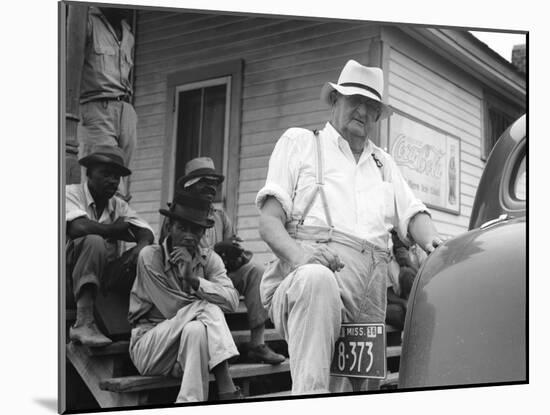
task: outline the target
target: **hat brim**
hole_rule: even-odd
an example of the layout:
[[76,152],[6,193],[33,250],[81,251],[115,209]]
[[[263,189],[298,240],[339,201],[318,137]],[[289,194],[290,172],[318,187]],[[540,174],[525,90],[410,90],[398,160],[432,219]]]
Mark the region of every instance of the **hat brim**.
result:
[[121,175],[122,176],[126,176],[131,175],[132,171],[121,164],[114,161],[110,158],[100,154],[91,154],[86,156],[79,160],[79,164],[87,168],[97,164],[107,164],[117,168]]
[[225,177],[221,174],[213,173],[210,169],[202,171],[199,169],[185,176],[184,176],[177,180],[177,186],[183,188],[185,184],[190,180],[197,178],[207,177],[211,177],[215,178],[218,182],[219,185],[224,181]]
[[159,212],[163,215],[172,219],[179,220],[187,221],[196,224],[205,228],[210,228],[214,226],[214,220],[210,218],[199,218],[189,215],[180,215],[174,212],[164,209],[159,209]]
[[381,105],[381,111],[380,120],[389,117],[393,112],[392,108],[384,103],[374,94],[368,91],[361,88],[350,86],[342,86],[329,82],[327,82],[323,87],[321,91],[321,101],[330,106],[331,105],[329,97],[331,92],[334,90],[338,91],[340,94],[348,96],[351,95],[361,95],[365,97],[373,100],[377,102]]

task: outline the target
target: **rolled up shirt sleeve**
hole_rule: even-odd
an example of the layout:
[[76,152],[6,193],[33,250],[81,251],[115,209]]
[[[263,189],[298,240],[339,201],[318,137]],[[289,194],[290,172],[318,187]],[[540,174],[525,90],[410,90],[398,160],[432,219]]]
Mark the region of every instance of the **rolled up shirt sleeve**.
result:
[[225,312],[232,312],[237,310],[239,302],[239,295],[232,282],[227,275],[226,269],[222,260],[214,251],[210,251],[208,255],[204,271],[205,277],[199,278],[200,284],[198,290],[193,290],[193,294],[200,298],[217,305]]
[[430,211],[420,199],[416,197],[404,178],[394,160],[388,155],[385,160],[389,167],[390,180],[393,185],[395,201],[395,221],[394,225],[396,228],[400,239],[407,244],[413,243],[408,236],[408,226],[411,220],[418,212],[425,212],[431,216]]
[[288,218],[291,217],[293,193],[296,185],[300,164],[298,157],[299,153],[296,143],[300,139],[301,129],[291,128],[285,132],[277,142],[275,147],[270,157],[268,171],[265,185],[258,193],[256,197],[256,206],[261,209],[267,197],[271,196],[278,200]]
[[73,185],[68,185],[70,186],[66,186],[65,209],[65,218],[66,222],[70,222],[78,218],[83,217],[89,218],[86,209],[85,203],[77,187]]

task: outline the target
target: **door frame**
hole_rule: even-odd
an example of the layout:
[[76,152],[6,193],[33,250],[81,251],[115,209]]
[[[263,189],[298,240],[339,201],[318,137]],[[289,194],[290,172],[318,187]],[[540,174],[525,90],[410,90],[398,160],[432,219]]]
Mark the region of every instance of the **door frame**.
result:
[[[225,141],[224,161],[226,174],[224,188],[225,197],[222,201],[224,209],[232,221],[236,223],[238,200],[239,166],[240,160],[241,116],[243,60],[237,59],[178,71],[167,75],[166,80],[167,84],[166,97],[166,121],[161,198],[161,206],[165,206],[172,199],[175,182],[175,163],[176,131],[175,125],[177,110],[177,94],[189,84],[200,84],[220,78],[230,77],[229,86],[230,95],[229,100],[227,137]],[[216,166],[218,170],[224,166]]]

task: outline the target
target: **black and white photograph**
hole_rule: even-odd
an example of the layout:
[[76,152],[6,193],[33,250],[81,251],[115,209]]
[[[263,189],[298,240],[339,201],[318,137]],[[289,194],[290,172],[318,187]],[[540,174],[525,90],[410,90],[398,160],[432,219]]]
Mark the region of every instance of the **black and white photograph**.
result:
[[301,15],[186,7],[185,0],[172,7],[63,1],[58,4],[59,68],[59,379],[58,412],[72,413],[195,406],[262,403],[268,408],[286,401],[361,396],[363,403],[383,395],[435,394],[440,390],[529,384],[529,283],[528,273],[529,133],[529,28],[455,25]]

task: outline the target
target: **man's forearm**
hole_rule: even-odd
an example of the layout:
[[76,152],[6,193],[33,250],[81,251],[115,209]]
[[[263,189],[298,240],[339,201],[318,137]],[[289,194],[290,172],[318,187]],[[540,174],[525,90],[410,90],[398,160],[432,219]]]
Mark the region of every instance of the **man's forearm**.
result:
[[439,235],[431,218],[427,213],[421,212],[415,215],[411,220],[408,227],[409,234],[411,235],[415,242],[425,250],[427,249],[425,248],[431,246],[434,240],[439,240]]
[[107,238],[112,237],[112,227],[107,224],[103,224],[90,220],[86,218],[77,218],[67,224],[67,230],[68,236],[72,239],[74,239],[88,235],[94,234]]

